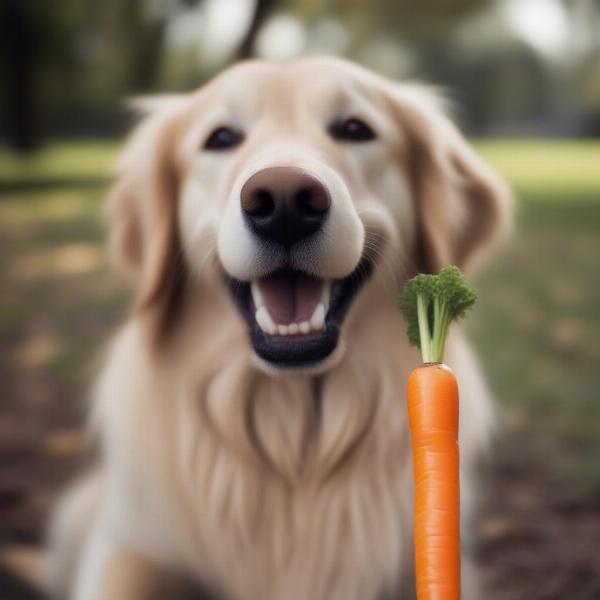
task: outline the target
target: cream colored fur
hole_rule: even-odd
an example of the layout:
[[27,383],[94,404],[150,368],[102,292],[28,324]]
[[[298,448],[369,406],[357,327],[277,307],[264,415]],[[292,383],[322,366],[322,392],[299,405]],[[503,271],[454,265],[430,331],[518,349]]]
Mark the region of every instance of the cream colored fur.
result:
[[[507,191],[478,159],[425,90],[413,85],[395,84],[348,63],[331,59],[310,59],[283,67],[251,62],[234,67],[196,93],[155,101],[124,154],[120,176],[109,205],[114,253],[138,277],[139,297],[131,317],[111,345],[94,396],[93,426],[101,441],[102,459],[97,476],[81,484],[65,502],[52,531],[53,554],[46,571],[55,593],[77,600],[133,600],[147,596],[159,574],[179,575],[232,600],[374,600],[387,591],[407,600],[414,598],[412,578],[412,469],[404,390],[409,372],[418,362],[418,354],[406,343],[405,326],[394,303],[403,281],[426,261],[429,269],[453,262],[463,265],[497,233],[507,209]],[[331,190],[336,212],[323,243],[323,254],[312,266],[315,272],[340,277],[352,271],[365,252],[375,257],[376,273],[353,302],[334,358],[308,372],[287,371],[259,363],[253,355],[246,330],[221,281],[223,269],[240,278],[256,276],[254,243],[239,226],[239,186],[256,169],[279,164],[302,166],[317,173]],[[461,384],[462,495],[466,525],[473,505],[472,467],[489,433],[491,405],[476,362],[456,331],[446,356]],[[328,118],[340,112],[357,113],[376,127],[379,140],[368,148],[341,147],[322,133]],[[228,156],[211,156],[198,150],[213,124],[233,119],[253,131],[241,149]],[[476,577],[468,574],[466,596],[477,598]]]

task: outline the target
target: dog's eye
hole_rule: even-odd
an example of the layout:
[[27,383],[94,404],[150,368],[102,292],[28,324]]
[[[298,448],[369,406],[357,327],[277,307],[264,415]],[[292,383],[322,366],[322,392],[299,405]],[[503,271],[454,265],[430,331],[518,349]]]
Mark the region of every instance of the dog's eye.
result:
[[209,136],[204,145],[204,149],[216,151],[227,150],[238,146],[244,139],[243,132],[226,126],[221,126],[214,130]]
[[352,142],[365,142],[375,139],[375,134],[371,128],[363,121],[357,118],[353,117],[344,120],[336,121],[330,125],[329,130],[330,135],[336,140]]

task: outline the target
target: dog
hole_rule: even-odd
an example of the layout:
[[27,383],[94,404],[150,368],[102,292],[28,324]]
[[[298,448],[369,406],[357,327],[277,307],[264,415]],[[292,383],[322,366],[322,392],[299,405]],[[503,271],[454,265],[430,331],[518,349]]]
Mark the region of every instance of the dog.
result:
[[[419,362],[418,352],[407,344],[406,327],[395,301],[406,279],[418,272],[436,272],[448,263],[467,268],[505,227],[511,200],[504,183],[481,161],[446,115],[438,96],[419,84],[394,82],[340,58],[307,58],[286,64],[253,61],[236,64],[193,93],[145,99],[137,104],[145,116],[121,155],[118,178],[109,199],[110,244],[117,261],[134,277],[138,291],[131,315],[111,343],[96,387],[91,422],[101,450],[100,467],[69,491],[54,516],[46,581],[56,597],[78,600],[132,600],[148,597],[166,582],[191,581],[204,597],[232,600],[368,600],[415,597],[412,555],[413,484],[405,389],[408,374]],[[446,358],[461,384],[461,465],[464,542],[468,551],[468,527],[475,500],[473,467],[488,438],[493,413],[489,395],[473,355],[457,331],[452,333]],[[467,552],[463,558],[464,598],[482,598]]]

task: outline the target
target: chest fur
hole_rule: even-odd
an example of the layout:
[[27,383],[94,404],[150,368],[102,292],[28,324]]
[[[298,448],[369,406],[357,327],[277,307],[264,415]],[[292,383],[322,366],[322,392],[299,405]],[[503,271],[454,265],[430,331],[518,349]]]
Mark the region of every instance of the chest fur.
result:
[[241,360],[166,390],[140,381],[126,420],[120,410],[120,427],[112,429],[110,446],[119,450],[112,455],[113,492],[120,495],[121,516],[119,526],[140,549],[149,549],[156,559],[183,568],[235,600],[363,600],[376,597],[385,585],[391,585],[410,552],[412,495],[408,431],[402,397],[397,394],[398,384],[381,373],[369,377],[356,369],[336,370],[323,379],[298,376],[278,379],[259,374],[246,360]]

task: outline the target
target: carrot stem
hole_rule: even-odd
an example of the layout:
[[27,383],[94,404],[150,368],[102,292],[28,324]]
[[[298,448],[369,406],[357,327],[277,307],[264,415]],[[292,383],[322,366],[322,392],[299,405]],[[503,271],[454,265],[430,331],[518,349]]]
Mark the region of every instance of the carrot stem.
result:
[[418,320],[419,332],[421,340],[421,351],[423,362],[432,362],[431,351],[431,337],[429,325],[428,310],[428,303],[423,296],[418,296],[417,300]]

